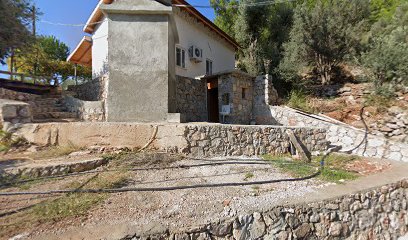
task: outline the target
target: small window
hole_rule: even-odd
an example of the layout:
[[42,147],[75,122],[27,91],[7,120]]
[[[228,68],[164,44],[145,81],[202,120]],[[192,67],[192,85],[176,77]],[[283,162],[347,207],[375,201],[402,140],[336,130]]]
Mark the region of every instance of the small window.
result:
[[211,60],[207,59],[206,62],[206,75],[212,75],[213,71],[212,73],[213,66],[213,62]]
[[222,105],[229,105],[230,104],[229,97],[229,93],[224,93],[222,96]]
[[186,64],[185,66],[185,58],[186,60],[185,53],[185,49],[184,49],[180,47],[176,47],[176,65],[182,68],[185,68]]
[[247,89],[246,88],[242,88],[242,99],[246,99]]

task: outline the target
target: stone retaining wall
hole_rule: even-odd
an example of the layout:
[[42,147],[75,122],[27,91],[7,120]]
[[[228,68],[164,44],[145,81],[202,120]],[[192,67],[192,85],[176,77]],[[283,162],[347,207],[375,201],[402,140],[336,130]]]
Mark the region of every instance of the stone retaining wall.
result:
[[72,112],[74,112],[78,114],[79,119],[89,122],[97,122],[104,121],[105,117],[104,116],[104,106],[103,101],[86,101],[80,100],[71,96],[64,96],[63,101],[64,106],[66,107],[67,111]]
[[[285,131],[292,128],[285,127],[265,126],[248,126],[238,125],[234,126],[228,125],[211,125],[207,126],[199,125],[187,125],[185,128],[185,137],[187,141],[187,147],[184,151],[194,156],[242,156],[240,155],[250,156],[268,154],[282,154],[289,153],[291,144],[288,136]],[[309,151],[323,151],[327,149],[327,145],[325,130],[316,128],[293,128],[294,133],[302,143],[306,146]]]
[[[365,131],[340,123],[331,122],[332,120],[328,118],[324,118],[323,116],[307,115],[303,113],[287,107],[270,106],[271,116],[278,122],[283,125],[291,126],[310,127],[318,127],[327,129],[327,140],[331,142],[332,145],[342,146],[344,150],[352,149],[360,143],[364,139]],[[392,160],[408,162],[408,144],[400,142],[389,140],[383,137],[368,134],[367,145],[363,145],[352,153],[362,156],[374,157],[379,158],[384,158]]]
[[206,240],[215,239],[232,239],[236,240],[253,239],[278,240],[297,239],[395,239],[407,233],[408,225],[408,179],[396,183],[328,200],[296,205],[276,206],[265,212],[256,212],[231,219],[227,219],[214,223],[177,232],[169,232],[157,233],[151,236],[147,236],[140,233],[122,239],[198,239]]
[[19,101],[27,102],[31,102],[41,98],[41,96],[39,95],[21,92],[19,92],[3,88],[0,88],[0,99],[5,99]]
[[176,112],[183,114],[188,122],[198,122],[207,121],[207,108],[206,87],[206,83],[204,80],[196,79],[189,78],[180,76],[176,76]]
[[127,148],[141,148],[154,136],[154,140],[149,147],[169,152],[180,153],[193,156],[237,156],[246,155],[250,156],[271,153],[281,154],[289,152],[290,141],[286,133],[286,129],[293,129],[301,142],[311,151],[323,151],[327,149],[327,143],[324,129],[314,128],[290,127],[228,125],[212,124],[162,124],[154,125],[138,123],[83,123],[62,123],[28,124],[24,125],[15,133],[24,137],[29,141],[40,146],[73,144],[77,146],[86,148],[96,146]]
[[277,103],[279,98],[276,89],[273,87],[272,78],[270,75],[265,75],[263,76],[259,76],[255,78],[254,83],[254,94],[253,113],[256,124],[261,125],[281,125],[271,116],[270,106]]
[[106,99],[107,91],[106,93],[107,89],[108,79],[109,81],[108,75],[103,75],[103,76],[96,78],[93,79],[83,84],[79,85],[72,85],[68,86],[68,91],[73,92],[75,93],[75,97],[81,100],[88,101],[99,101],[104,100]]
[[0,124],[2,125],[6,122],[13,123],[11,124],[24,123],[30,123],[32,120],[32,115],[31,106],[27,103],[16,101],[10,100],[0,99]]

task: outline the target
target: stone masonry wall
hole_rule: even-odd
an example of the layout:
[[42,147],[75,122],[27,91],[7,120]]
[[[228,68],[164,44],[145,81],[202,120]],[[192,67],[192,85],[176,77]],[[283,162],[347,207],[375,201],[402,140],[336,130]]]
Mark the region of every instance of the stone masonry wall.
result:
[[[221,113],[222,107],[223,104],[224,106],[223,97],[224,94],[229,94],[229,101],[231,109],[231,113],[225,119],[225,123],[234,124],[250,124],[252,119],[253,95],[253,77],[249,76],[248,74],[236,71],[226,74],[220,76],[218,82],[219,108]],[[245,91],[245,96],[243,96],[243,91]]]
[[217,239],[232,239],[236,240],[253,239],[278,240],[295,239],[354,239],[358,240],[369,239],[396,239],[406,233],[408,228],[408,179],[396,183],[332,199],[303,204],[271,207],[271,209],[263,212],[256,212],[231,219],[225,219],[221,221],[176,232],[168,232],[158,233],[152,236],[146,236],[141,233],[135,236],[129,236],[123,239],[200,239],[204,240]]
[[96,78],[92,79],[92,80],[80,85],[72,85],[68,87],[68,91],[74,92],[75,93],[75,97],[81,100],[88,101],[97,101],[104,100],[106,99],[107,89],[108,79],[109,81],[108,75],[103,75],[103,76]]
[[326,140],[325,130],[317,128],[293,128],[270,126],[249,126],[237,125],[233,126],[223,125],[214,125],[205,126],[199,125],[186,125],[184,137],[187,141],[187,145],[182,152],[195,156],[237,156],[244,155],[249,156],[267,154],[284,154],[290,152],[290,141],[286,131],[288,129],[293,129],[296,135],[302,143],[306,146],[309,151],[322,151],[326,150],[328,145]]
[[5,99],[19,101],[27,102],[31,102],[41,98],[41,96],[39,95],[27,93],[19,92],[3,88],[0,88],[0,99]]
[[26,103],[17,101],[10,100],[0,99],[0,124],[2,125],[6,122],[13,123],[11,124],[24,123],[28,123],[32,121],[32,113],[30,105]]
[[272,83],[272,76],[268,75],[260,76],[255,78],[254,85],[254,93],[253,112],[255,123],[261,125],[280,125],[271,115],[270,106],[276,104],[278,100],[278,94]]
[[207,110],[206,87],[206,82],[203,80],[189,78],[180,76],[176,76],[176,112],[183,114],[188,122],[207,121]]
[[[345,124],[329,122],[332,121],[321,116],[309,116],[288,107],[270,106],[271,114],[281,125],[308,127],[319,127],[327,129],[327,140],[331,142],[332,145],[338,145],[343,147],[342,150],[346,150],[354,148],[356,146],[364,139],[365,131],[351,127]],[[379,158],[384,158],[392,160],[408,162],[408,144],[400,142],[389,140],[383,137],[369,134],[367,140],[367,145],[363,145],[352,153],[362,156],[374,157]]]
[[71,96],[65,96],[62,101],[67,110],[68,111],[77,113],[79,118],[82,120],[89,122],[97,122],[104,121],[104,105],[103,101],[86,101],[80,100]]

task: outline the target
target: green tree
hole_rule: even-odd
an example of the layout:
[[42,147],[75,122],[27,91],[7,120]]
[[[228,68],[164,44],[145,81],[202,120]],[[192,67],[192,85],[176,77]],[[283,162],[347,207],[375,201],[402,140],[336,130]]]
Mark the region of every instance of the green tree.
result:
[[9,55],[12,49],[20,47],[29,42],[31,35],[28,27],[31,22],[32,14],[29,0],[0,0],[0,5],[0,63],[3,64],[5,63],[4,59]]
[[236,37],[235,36],[234,28],[238,13],[238,1],[236,0],[210,0],[210,4],[214,9],[216,17],[215,16],[214,22],[217,26],[232,37]]
[[362,54],[362,63],[371,70],[376,87],[379,88],[385,83],[389,83],[394,86],[397,83],[402,83],[408,86],[408,3],[402,3],[396,10],[391,20],[382,19],[372,26],[371,32],[372,36],[370,40],[368,51]]
[[317,73],[323,86],[331,83],[334,68],[351,57],[356,55],[361,49],[361,36],[367,26],[366,23],[370,13],[369,8],[369,0],[353,0],[349,1],[327,0],[317,0],[315,5],[305,3],[297,6],[295,10],[293,27],[290,33],[289,41],[284,46],[285,51],[283,60],[280,66],[280,71],[286,78],[291,80],[298,79],[300,73],[307,68],[313,68]]
[[[15,67],[18,72],[34,75],[55,78],[59,84],[75,74],[74,73],[74,64],[65,61],[69,54],[69,48],[62,42],[61,42],[53,36],[39,36],[33,44],[24,47],[16,50],[15,58],[16,62]],[[89,67],[77,66],[77,75],[83,78],[91,78],[91,70]]]
[[399,6],[404,0],[371,0],[370,3],[371,14],[370,19],[373,23],[381,19],[391,19],[393,16],[398,5]]

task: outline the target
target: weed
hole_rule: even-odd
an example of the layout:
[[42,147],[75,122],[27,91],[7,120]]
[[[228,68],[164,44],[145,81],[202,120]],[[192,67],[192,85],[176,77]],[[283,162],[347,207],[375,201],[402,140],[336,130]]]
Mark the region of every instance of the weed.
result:
[[378,112],[382,113],[386,112],[391,105],[392,103],[392,98],[388,96],[386,96],[379,94],[370,94],[365,97],[365,105],[368,106],[376,107],[378,110]]
[[71,143],[66,144],[68,145],[59,146],[55,146],[49,147],[41,151],[34,153],[32,157],[35,159],[42,159],[58,157],[69,155],[71,153],[81,150],[81,148]]
[[309,106],[308,97],[304,91],[302,90],[292,90],[289,95],[289,97],[287,101],[287,105],[293,108],[297,108],[307,112],[311,112],[314,110]]
[[[353,156],[344,155],[336,154],[332,154],[326,159],[325,163],[325,167],[319,176],[320,179],[325,181],[338,183],[343,182],[340,180],[352,180],[357,178],[359,176],[356,174],[345,170],[345,166],[350,162],[355,161],[359,159],[359,157]],[[262,158],[270,161],[273,165],[295,177],[304,177],[309,176],[313,174],[318,170],[321,158],[322,157],[313,157],[312,162],[310,163],[306,163],[299,161],[293,160],[289,158],[285,157],[279,157],[267,155]]]
[[246,173],[243,180],[246,181],[247,181],[255,176],[254,175],[252,172],[247,172],[249,173]]

